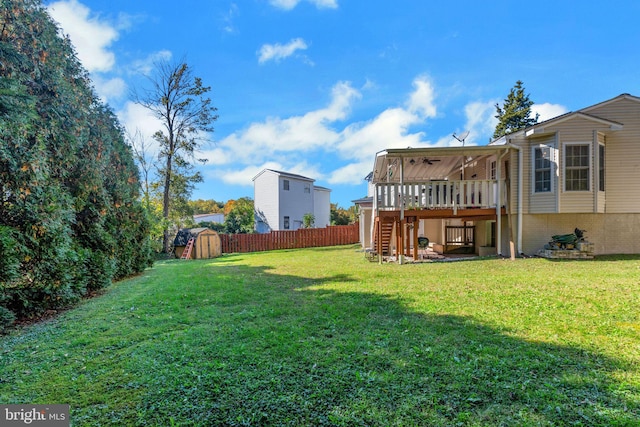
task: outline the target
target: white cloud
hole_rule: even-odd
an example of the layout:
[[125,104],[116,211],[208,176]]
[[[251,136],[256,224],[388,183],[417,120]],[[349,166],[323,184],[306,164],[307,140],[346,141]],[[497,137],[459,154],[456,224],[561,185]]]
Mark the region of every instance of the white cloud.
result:
[[364,157],[369,158],[371,154],[386,148],[401,148],[421,146],[422,132],[412,134],[407,132],[409,127],[416,124],[422,123],[422,118],[402,108],[389,108],[381,113],[371,121],[363,123],[358,123],[348,126],[342,133],[338,149],[345,158],[360,159]]
[[259,52],[259,63],[264,63],[271,60],[277,62],[292,55],[298,50],[306,50],[308,47],[307,43],[301,38],[291,39],[291,41],[284,45],[278,43],[274,44],[266,44],[261,47]]
[[161,121],[157,118],[147,109],[142,106],[130,101],[125,104],[123,109],[117,112],[119,120],[129,134],[134,135],[137,131],[149,146],[150,155],[155,156],[159,151],[157,142],[153,139],[153,135],[158,131],[163,129]]
[[107,102],[110,100],[115,100],[120,99],[127,93],[127,85],[122,78],[117,78],[105,79],[98,75],[92,75],[92,81],[96,90],[103,102]]
[[261,165],[249,165],[242,169],[238,169],[222,171],[216,170],[216,174],[215,178],[220,178],[221,176],[224,183],[231,185],[243,185],[245,186],[252,185],[252,178],[256,176],[261,171],[266,168],[270,169],[279,170],[283,169],[281,164],[274,162],[268,162]]
[[114,25],[91,15],[90,9],[76,0],[65,0],[52,3],[48,6],[49,15],[60,24],[64,33],[68,34],[77,52],[78,57],[85,68],[90,72],[102,72],[109,71],[115,66],[115,54],[109,50],[112,43],[118,39],[119,34]]
[[276,161],[270,161],[259,164],[246,166],[242,169],[221,171],[215,170],[216,175],[211,177],[218,178],[222,177],[223,182],[230,185],[241,185],[248,186],[252,185],[252,179],[260,172],[264,169],[281,170],[285,170],[288,172],[312,177],[316,179],[322,178],[322,173],[314,166],[310,165],[306,162],[302,162],[295,164],[286,164]]
[[424,76],[422,76],[415,79],[413,83],[415,90],[410,96],[408,103],[408,108],[410,112],[422,115],[425,118],[431,118],[436,116],[436,107],[434,103],[435,97],[435,93],[432,84],[428,78]]
[[331,184],[361,184],[365,176],[372,170],[373,162],[373,156],[369,156],[370,159],[349,164],[333,171],[327,180]]
[[[291,10],[295,8],[299,4],[301,0],[270,0],[270,4],[275,7],[286,10]],[[313,4],[319,9],[324,8],[330,8],[334,9],[338,7],[338,0],[306,0]]]
[[340,139],[340,133],[331,128],[331,124],[337,121],[343,120],[347,117],[354,100],[361,97],[360,93],[347,82],[340,82],[332,88],[332,100],[327,107],[312,111],[300,116],[293,116],[288,118],[270,117],[262,122],[253,123],[243,130],[232,134],[225,138],[219,143],[219,147],[234,153],[231,157],[244,163],[256,162],[273,153],[294,152],[307,152],[318,149],[328,149],[335,145]]
[[163,50],[152,53],[147,57],[133,62],[132,67],[133,71],[144,75],[150,75],[155,67],[155,63],[159,61],[169,61],[172,57],[172,52],[168,50]]
[[[465,140],[465,145],[486,145],[493,133],[498,121],[495,117],[496,110],[495,109],[496,100],[488,101],[475,101],[468,103],[465,107],[465,115],[467,119],[464,130],[457,132],[469,131],[469,135]],[[457,144],[451,144],[455,146],[460,143],[455,141]]]
[[316,5],[316,7],[321,8],[337,8],[338,6],[338,1],[336,0],[310,0],[311,3]]
[[565,106],[557,104],[544,103],[542,104],[534,104],[531,108],[532,112],[531,116],[534,118],[537,112],[539,115],[539,122],[544,121],[558,116],[570,112]]
[[[387,108],[370,119],[343,124],[348,119],[355,102],[364,96],[348,82],[338,82],[332,89],[331,101],[324,107],[301,115],[284,118],[270,117],[263,121],[253,123],[243,130],[234,133],[220,141],[215,149],[207,152],[207,158],[219,166],[227,165],[227,171],[216,170],[225,182],[231,184],[250,185],[252,177],[265,167],[289,171],[318,179],[323,179],[332,184],[361,184],[363,179],[371,170],[374,153],[389,148],[452,146],[460,144],[449,133],[430,141],[421,129],[427,126],[430,119],[437,117],[436,90],[428,76],[420,76],[413,80],[413,89],[400,106]],[[480,100],[467,103],[464,108],[465,128],[460,130],[452,129],[452,133],[469,129],[470,133],[465,142],[470,145],[487,143],[495,127],[495,100],[484,101]],[[326,154],[337,155],[341,158],[340,166],[327,170],[327,164],[322,164],[320,160]],[[548,106],[543,111],[560,111],[557,106]],[[372,86],[368,81],[364,87]]]
[[205,159],[208,165],[224,165],[229,163],[232,161],[232,157],[230,157],[229,152],[219,147],[214,147],[216,148],[201,151],[198,155],[198,158]]
[[222,19],[224,23],[223,30],[228,33],[232,34],[237,32],[237,29],[234,23],[235,18],[239,13],[239,9],[236,3],[232,3],[229,8],[227,13],[223,17]]
[[[348,183],[359,184],[371,168],[371,154],[386,148],[420,147],[432,145],[423,141],[424,132],[410,132],[412,126],[424,124],[426,119],[436,115],[434,88],[425,76],[414,80],[414,91],[407,96],[406,108],[397,107],[384,110],[371,120],[348,124],[343,129],[335,128],[338,123],[347,119],[354,102],[363,96],[349,82],[339,82],[332,89],[332,100],[326,107],[311,111],[303,115],[285,118],[271,117],[262,122],[253,123],[243,131],[232,134],[219,143],[216,159],[229,159],[240,165],[253,165],[262,163],[264,158],[277,159],[278,165],[285,170],[317,178],[323,176],[319,166],[308,164],[309,159],[324,152],[336,153],[351,163],[333,171],[325,172],[328,181],[333,184]],[[224,173],[225,181],[241,182],[243,176],[245,185],[248,171],[252,167],[248,166],[238,173],[230,171]],[[252,171],[259,168],[254,165]]]

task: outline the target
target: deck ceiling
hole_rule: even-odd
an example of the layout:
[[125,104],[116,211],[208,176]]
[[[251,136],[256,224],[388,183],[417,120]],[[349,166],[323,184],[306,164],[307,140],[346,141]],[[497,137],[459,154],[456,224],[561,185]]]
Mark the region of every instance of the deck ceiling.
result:
[[400,165],[404,163],[404,182],[425,182],[431,180],[459,179],[463,162],[467,163],[478,161],[483,161],[489,157],[505,150],[505,147],[487,146],[474,146],[468,147],[417,149],[391,149],[378,153],[375,161],[372,182],[376,183],[391,182],[400,183],[401,170]]

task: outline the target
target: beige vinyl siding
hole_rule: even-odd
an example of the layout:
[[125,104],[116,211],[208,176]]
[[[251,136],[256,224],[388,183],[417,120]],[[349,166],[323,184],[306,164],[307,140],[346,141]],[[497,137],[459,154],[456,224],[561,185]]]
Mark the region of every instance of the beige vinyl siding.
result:
[[[559,168],[555,185],[558,201],[557,212],[533,214],[539,207],[531,206],[532,165],[531,146],[544,140],[544,138],[528,138],[526,143],[522,143],[524,159],[526,207],[524,211],[522,229],[522,249],[525,254],[533,255],[549,241],[552,235],[570,233],[576,228],[585,229],[586,240],[595,245],[595,254],[640,253],[640,101],[622,96],[580,111],[596,118],[592,120],[582,115],[562,121],[553,126],[549,125],[544,128],[545,135],[555,134]],[[589,192],[576,192],[566,191],[564,183],[564,147],[570,143],[587,143],[591,146]],[[605,144],[605,191],[599,191],[599,144]],[[599,118],[622,124],[622,130],[614,124],[600,122]]]
[[621,98],[609,103],[594,106],[585,111],[596,116],[615,121],[623,124],[623,129],[615,132],[604,132],[606,139],[605,167],[606,171],[606,202],[605,213],[623,213],[627,212],[640,213],[640,159],[640,103],[630,99]]
[[[596,180],[597,174],[595,159],[594,155],[597,155],[597,139],[595,136],[597,131],[606,131],[609,127],[584,118],[578,118],[561,123],[556,126],[550,126],[548,130],[557,132],[556,136],[558,143],[558,181],[555,185],[559,192],[558,212],[563,213],[588,213],[596,211],[596,199],[595,194],[597,190],[597,184]],[[565,173],[566,163],[565,159],[566,147],[575,144],[584,144],[589,146],[589,191],[567,191],[565,187]]]
[[640,215],[634,214],[604,214],[587,213],[583,214],[555,214],[525,215],[523,219],[523,253],[533,255],[551,240],[551,235],[571,233],[576,227],[585,230],[585,237],[587,241],[595,245],[595,255],[610,254],[635,254],[640,253]]
[[[532,139],[523,148],[523,165],[526,172],[523,176],[523,189],[526,202],[523,203],[524,207],[524,212],[533,213],[553,213],[557,212],[558,174],[556,161],[557,157],[556,146],[556,136],[552,134],[543,137]],[[547,146],[551,147],[552,156],[551,159],[551,191],[547,192],[539,192],[537,194],[534,190],[534,147]]]

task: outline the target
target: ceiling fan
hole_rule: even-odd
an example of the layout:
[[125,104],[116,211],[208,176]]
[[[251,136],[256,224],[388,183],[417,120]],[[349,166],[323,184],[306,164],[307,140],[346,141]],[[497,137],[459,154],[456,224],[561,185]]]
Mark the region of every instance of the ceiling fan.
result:
[[422,159],[422,163],[425,164],[431,165],[434,163],[432,162],[437,162],[441,160],[439,159],[430,159],[425,157],[425,158]]

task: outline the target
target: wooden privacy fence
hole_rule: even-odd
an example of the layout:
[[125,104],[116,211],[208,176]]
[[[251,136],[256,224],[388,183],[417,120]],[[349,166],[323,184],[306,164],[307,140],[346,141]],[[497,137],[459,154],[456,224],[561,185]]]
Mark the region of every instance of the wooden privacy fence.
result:
[[357,243],[359,242],[359,223],[350,225],[338,226],[329,226],[325,228],[301,229],[293,231],[273,231],[269,233],[261,234],[236,234],[232,235],[220,234],[223,253],[244,252],[253,252],[274,250],[343,245]]

